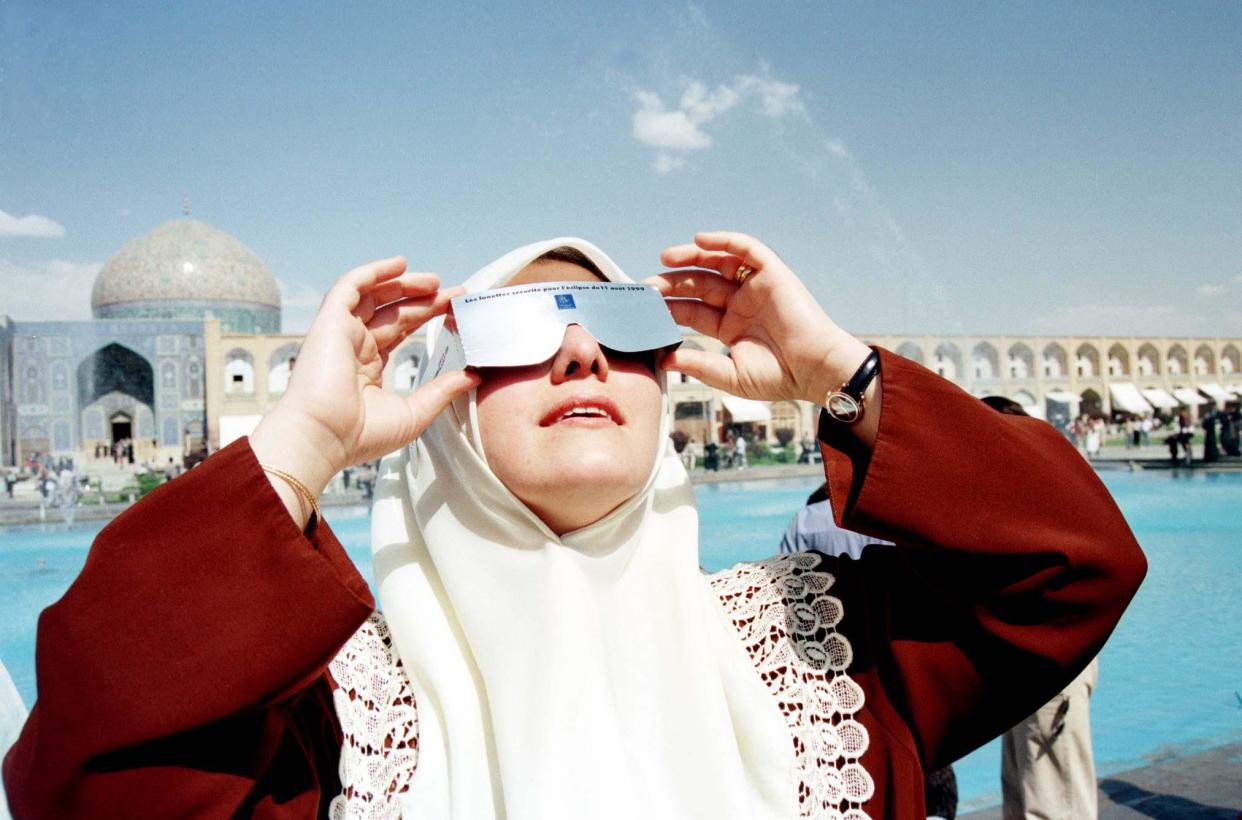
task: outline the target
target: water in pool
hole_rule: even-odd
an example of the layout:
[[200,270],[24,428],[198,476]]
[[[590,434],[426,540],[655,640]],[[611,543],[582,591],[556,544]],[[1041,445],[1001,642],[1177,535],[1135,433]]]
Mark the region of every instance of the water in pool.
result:
[[[1091,703],[1093,736],[1098,772],[1101,776],[1174,755],[1242,739],[1242,628],[1242,597],[1242,473],[1115,473],[1103,475],[1146,553],[1150,567],[1148,577],[1101,656],[1100,681]],[[90,540],[103,524],[93,522],[67,530],[63,526],[17,527],[0,530],[0,655],[28,705],[35,698],[34,637],[38,612],[59,597],[82,567]],[[702,525],[702,563],[709,571],[772,554],[789,519],[815,486],[814,479],[705,484],[696,487]],[[994,741],[956,764],[963,810],[999,802],[999,744]],[[371,575],[365,510],[330,512],[332,523],[365,576]]]

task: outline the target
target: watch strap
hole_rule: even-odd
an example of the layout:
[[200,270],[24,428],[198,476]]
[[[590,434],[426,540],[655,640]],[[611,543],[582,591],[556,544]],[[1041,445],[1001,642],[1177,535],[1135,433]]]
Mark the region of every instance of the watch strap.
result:
[[872,350],[850,379],[840,388],[840,392],[844,393],[861,402],[864,393],[878,372],[880,364],[880,357],[878,351]]

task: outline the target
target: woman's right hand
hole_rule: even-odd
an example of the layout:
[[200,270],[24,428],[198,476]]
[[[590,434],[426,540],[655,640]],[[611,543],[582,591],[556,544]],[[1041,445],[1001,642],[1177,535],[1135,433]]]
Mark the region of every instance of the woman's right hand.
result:
[[[407,272],[404,258],[397,257],[364,264],[341,277],[327,294],[298,353],[287,391],[250,436],[250,445],[261,463],[290,472],[317,495],[337,471],[353,464],[372,460],[405,445],[418,436],[453,399],[476,386],[480,377],[466,370],[443,374],[404,397],[382,389],[382,372],[391,352],[425,322],[448,311],[451,298],[462,293],[461,288],[440,289],[436,274]],[[273,475],[272,482],[296,520],[303,525],[309,516],[290,486]]]

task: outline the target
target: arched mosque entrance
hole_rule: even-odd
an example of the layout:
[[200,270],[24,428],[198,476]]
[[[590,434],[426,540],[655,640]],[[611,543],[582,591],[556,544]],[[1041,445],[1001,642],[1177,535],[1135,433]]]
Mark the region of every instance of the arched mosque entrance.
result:
[[133,440],[136,451],[144,451],[155,446],[154,399],[154,371],[149,361],[137,352],[120,344],[112,343],[101,348],[83,360],[77,368],[77,387],[83,434],[82,447],[89,450],[101,444],[111,447],[118,442]]

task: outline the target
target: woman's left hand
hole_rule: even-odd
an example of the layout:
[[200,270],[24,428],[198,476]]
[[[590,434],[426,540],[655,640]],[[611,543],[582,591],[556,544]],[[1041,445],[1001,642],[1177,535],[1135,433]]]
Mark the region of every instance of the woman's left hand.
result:
[[[800,399],[819,404],[850,377],[869,354],[868,346],[833,323],[799,279],[770,248],[749,235],[733,232],[696,233],[694,243],[665,248],[660,261],[670,268],[698,268],[667,273],[645,280],[661,291],[676,322],[717,339],[729,347],[729,355],[681,347],[666,356],[660,366],[689,375],[707,384],[739,396],[762,400]],[[738,269],[744,266],[752,271],[740,286],[736,281]]]

